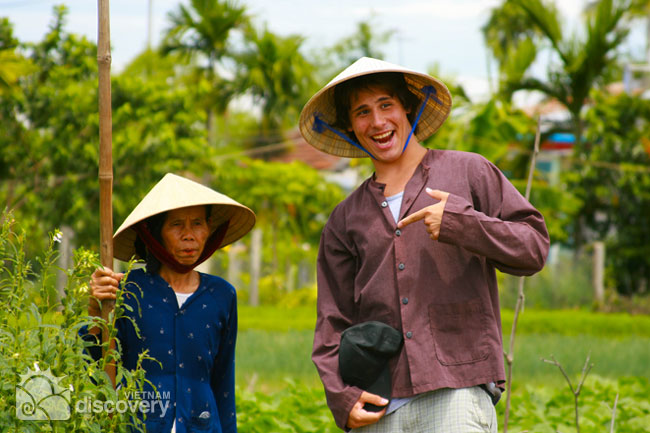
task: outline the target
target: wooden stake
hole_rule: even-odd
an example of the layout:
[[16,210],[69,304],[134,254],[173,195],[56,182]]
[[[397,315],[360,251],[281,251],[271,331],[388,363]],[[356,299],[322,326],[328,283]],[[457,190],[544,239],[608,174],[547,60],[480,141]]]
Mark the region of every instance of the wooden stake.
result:
[[[110,39],[110,13],[109,0],[98,0],[98,50],[97,59],[98,63],[99,117],[99,168],[100,210],[99,214],[100,224],[100,257],[102,266],[113,269],[113,249],[112,192],[113,180],[112,157],[112,119],[110,74],[111,64]],[[114,307],[114,301],[103,301],[101,306],[102,310],[102,318],[107,322],[110,314]],[[115,363],[112,361],[106,364],[106,372],[115,388]],[[102,330],[102,342],[109,341],[108,329],[105,325]],[[108,345],[109,350],[115,350],[115,341],[111,339]],[[103,353],[106,357],[106,348]]]

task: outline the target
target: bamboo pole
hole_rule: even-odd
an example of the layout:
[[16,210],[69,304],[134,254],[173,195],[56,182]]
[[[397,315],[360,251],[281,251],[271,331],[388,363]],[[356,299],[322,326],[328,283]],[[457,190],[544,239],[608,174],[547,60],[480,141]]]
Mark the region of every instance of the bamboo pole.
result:
[[[97,59],[98,63],[99,111],[99,154],[100,222],[100,257],[102,266],[113,269],[113,247],[112,234],[113,230],[112,211],[112,192],[113,180],[112,157],[112,118],[110,73],[111,63],[110,40],[110,13],[109,0],[98,0],[98,48]],[[110,312],[114,309],[114,301],[103,301],[101,307],[101,315],[107,324]],[[115,388],[115,364],[112,360],[106,364],[106,372]],[[108,346],[104,346],[104,357],[107,351],[115,350],[115,341],[111,339]],[[102,327],[102,342],[109,341],[107,326]]]

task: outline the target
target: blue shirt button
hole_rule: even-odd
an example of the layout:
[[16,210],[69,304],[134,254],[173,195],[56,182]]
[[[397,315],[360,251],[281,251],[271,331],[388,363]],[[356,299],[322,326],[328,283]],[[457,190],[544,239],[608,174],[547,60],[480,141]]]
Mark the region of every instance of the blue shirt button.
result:
[[404,270],[405,268],[405,267],[404,263],[399,263],[398,268],[400,270]]
[[383,201],[381,204],[382,208],[383,206],[384,208],[388,206],[388,205],[387,201]]
[[404,305],[408,304],[409,301],[407,297],[404,297],[402,300],[402,302]]
[[397,237],[401,236],[401,230],[399,229],[398,228],[395,232],[396,236],[399,236]]
[[412,333],[413,332],[409,331],[406,333],[406,337],[409,339],[413,338],[412,337]]

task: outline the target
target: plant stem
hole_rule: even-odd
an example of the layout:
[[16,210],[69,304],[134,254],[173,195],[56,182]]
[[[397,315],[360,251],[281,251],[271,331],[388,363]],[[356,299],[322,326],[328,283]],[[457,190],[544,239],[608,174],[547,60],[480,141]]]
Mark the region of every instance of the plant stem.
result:
[[[518,291],[518,295],[514,313],[508,352],[504,354],[506,362],[507,372],[507,380],[506,385],[507,389],[505,413],[504,418],[504,433],[507,433],[508,424],[511,404],[512,369],[514,360],[514,344],[518,320],[520,312],[523,312],[525,302],[524,289],[524,281],[525,277],[521,276],[519,280]],[[537,124],[533,153],[532,153],[525,195],[526,200],[529,200],[533,177],[536,161],[536,157],[539,151],[540,131],[540,118],[538,115]]]

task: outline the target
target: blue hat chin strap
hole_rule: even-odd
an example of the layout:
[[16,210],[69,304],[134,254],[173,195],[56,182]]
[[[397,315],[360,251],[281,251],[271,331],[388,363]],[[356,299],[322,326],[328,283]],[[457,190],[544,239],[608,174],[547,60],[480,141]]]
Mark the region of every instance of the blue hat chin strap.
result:
[[[363,151],[373,159],[377,159],[374,156],[358,143],[353,140],[346,134],[334,128],[321,119],[318,113],[314,113],[314,121],[312,129],[318,133],[323,133],[326,128],[353,146]],[[430,97],[431,97],[437,102],[442,105],[442,102],[436,97],[436,90],[434,86],[429,85],[422,88],[422,92],[425,94],[425,98],[419,109],[419,110],[413,125],[403,148],[402,153],[406,150],[411,137],[415,130],[425,107]]]
[[362,146],[358,143],[353,140],[346,134],[334,128],[321,119],[317,113],[314,113],[314,121],[312,129],[318,133],[323,133],[324,129],[327,129],[334,133],[341,138],[350,144],[368,154],[371,158],[376,159],[375,157]]
[[422,92],[425,94],[425,98],[419,109],[418,113],[415,119],[414,123],[403,148],[402,153],[405,151],[409,143],[410,139],[414,132],[417,127],[418,123],[429,98],[433,95],[433,99],[437,101],[438,103],[442,105],[441,101],[435,96],[436,90],[434,86],[429,85],[422,88]]

